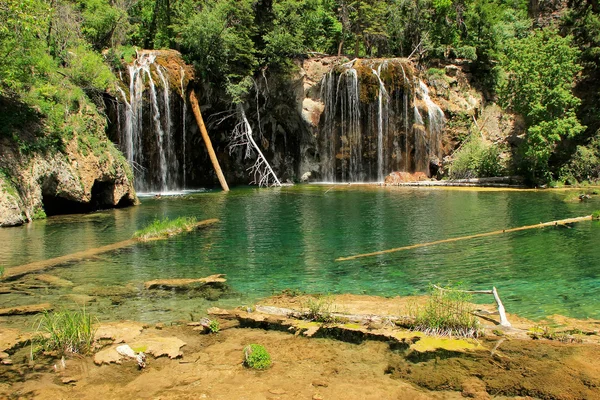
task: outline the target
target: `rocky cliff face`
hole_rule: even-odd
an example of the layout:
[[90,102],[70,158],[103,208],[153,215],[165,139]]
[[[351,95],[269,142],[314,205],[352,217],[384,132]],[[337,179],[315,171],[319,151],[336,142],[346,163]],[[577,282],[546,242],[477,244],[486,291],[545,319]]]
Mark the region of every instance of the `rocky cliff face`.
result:
[[129,167],[123,157],[101,132],[94,132],[103,136],[77,135],[65,145],[64,152],[24,154],[19,151],[15,143],[5,138],[0,139],[0,220],[0,226],[15,226],[48,215],[87,212],[106,208],[130,206],[138,202],[132,183],[133,176]]

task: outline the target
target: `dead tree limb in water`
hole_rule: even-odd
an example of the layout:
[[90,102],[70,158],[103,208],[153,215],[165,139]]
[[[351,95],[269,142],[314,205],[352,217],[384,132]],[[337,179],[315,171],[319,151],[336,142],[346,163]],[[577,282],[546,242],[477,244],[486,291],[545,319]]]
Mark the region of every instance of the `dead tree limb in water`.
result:
[[466,240],[504,234],[514,232],[540,228],[554,226],[566,226],[569,224],[590,220],[592,220],[592,215],[587,216],[572,218],[542,223],[534,225],[525,226],[471,235],[440,240],[431,242],[415,244],[402,247],[363,254],[345,257],[339,257],[334,261],[344,261],[353,260],[359,258],[377,256],[385,254],[408,250],[429,246]]
[[194,91],[192,90],[190,93],[190,102],[192,106],[193,112],[199,127],[209,155],[215,171],[223,190],[226,192],[230,190],[221,169],[205,125],[203,120],[198,102]]
[[279,180],[256,143],[253,137],[253,132],[242,105],[238,103],[237,110],[239,121],[232,132],[230,146],[230,154],[236,147],[245,147],[244,154],[244,158],[250,158],[254,150],[257,155],[256,161],[253,166],[248,169],[253,177],[251,184],[256,184],[260,187],[265,186],[282,186]]

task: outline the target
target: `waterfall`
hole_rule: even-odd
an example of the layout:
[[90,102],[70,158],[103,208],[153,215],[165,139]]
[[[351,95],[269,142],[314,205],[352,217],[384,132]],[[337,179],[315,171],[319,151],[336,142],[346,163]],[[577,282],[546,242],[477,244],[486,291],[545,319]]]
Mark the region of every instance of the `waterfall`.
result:
[[423,101],[424,101],[427,107],[428,115],[429,141],[432,145],[431,153],[436,156],[439,156],[440,149],[439,146],[441,139],[441,135],[445,125],[445,117],[443,112],[439,106],[432,101],[429,95],[429,88],[421,79],[419,82],[419,87]]
[[182,101],[183,102],[182,113],[182,152],[183,168],[182,172],[183,178],[183,187],[186,188],[186,124],[187,106],[186,91],[184,86],[185,70],[183,67],[180,67],[180,73],[181,77],[180,81]]
[[[177,147],[180,138],[175,136],[174,123],[172,117],[172,101],[170,87],[170,71],[156,62],[156,52],[141,52],[132,64],[128,66],[129,97],[121,87],[117,88],[125,104],[125,127],[119,140],[121,149],[134,170],[135,176],[135,187],[138,192],[164,192],[176,190],[180,187],[180,172]],[[184,100],[183,105],[183,132],[185,132],[185,122],[186,104]],[[184,168],[185,170],[185,138],[183,138]],[[183,89],[183,73],[182,71],[181,82]]]
[[[378,125],[377,148],[377,182],[383,182],[385,177],[384,174],[384,131],[387,138],[388,129],[387,131],[389,96],[385,88],[384,82],[382,81],[380,76],[382,65],[386,65],[385,61],[378,65],[377,70],[372,69],[372,71],[378,79],[379,83],[378,102]],[[385,105],[383,104],[385,99]]]
[[323,180],[333,182],[335,181],[335,145],[336,139],[335,124],[337,97],[337,78],[333,69],[323,76],[321,83],[321,90],[320,97],[324,100],[325,120],[325,126],[324,149],[322,170]]

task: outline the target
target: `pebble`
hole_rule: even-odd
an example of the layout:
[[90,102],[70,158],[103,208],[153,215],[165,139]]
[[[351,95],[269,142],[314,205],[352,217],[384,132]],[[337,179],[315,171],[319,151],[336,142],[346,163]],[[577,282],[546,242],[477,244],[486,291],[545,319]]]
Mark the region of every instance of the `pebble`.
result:
[[328,383],[324,381],[316,380],[312,382],[312,385],[316,387],[328,387]]
[[269,389],[269,393],[276,395],[282,395],[288,393],[285,390],[281,389]]

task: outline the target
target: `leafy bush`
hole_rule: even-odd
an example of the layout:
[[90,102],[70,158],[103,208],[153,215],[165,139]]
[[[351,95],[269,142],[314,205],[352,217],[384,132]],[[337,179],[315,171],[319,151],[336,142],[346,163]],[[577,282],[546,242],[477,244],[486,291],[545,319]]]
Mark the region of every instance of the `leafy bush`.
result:
[[244,348],[244,355],[245,359],[244,363],[246,367],[259,370],[263,370],[269,368],[271,365],[271,359],[269,354],[263,345],[255,344],[250,344]]
[[568,164],[563,167],[560,171],[560,180],[573,184],[584,181],[592,181],[600,179],[600,135],[596,135],[587,146],[577,146],[576,150]]
[[592,219],[595,220],[600,220],[600,210],[597,210],[592,213]]
[[220,325],[218,321],[214,320],[212,320],[209,325],[209,329],[211,333],[218,333],[220,329]]
[[500,176],[505,172],[505,168],[502,164],[500,157],[500,151],[497,145],[487,144],[477,135],[471,135],[471,137],[466,139],[462,147],[454,154],[452,164],[450,168],[450,177],[454,179],[465,179],[479,177],[489,177]]
[[156,219],[150,224],[142,229],[136,231],[133,235],[134,238],[144,241],[159,238],[163,238],[183,232],[192,230],[197,224],[197,219],[194,217],[180,217],[174,220],[171,220],[167,217],[162,220]]
[[410,324],[411,328],[430,334],[445,336],[450,336],[479,337],[481,330],[478,319],[472,314],[474,306],[470,303],[472,296],[469,294],[454,288],[440,288],[432,287],[430,296],[426,305],[422,309],[416,308],[414,321]]
[[86,354],[91,351],[94,338],[95,330],[92,326],[92,318],[84,309],[80,311],[66,311],[50,313],[46,312],[41,316],[37,323],[37,336],[34,342],[38,344],[43,351],[56,351],[60,354],[76,353],[81,354]]

